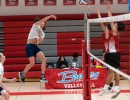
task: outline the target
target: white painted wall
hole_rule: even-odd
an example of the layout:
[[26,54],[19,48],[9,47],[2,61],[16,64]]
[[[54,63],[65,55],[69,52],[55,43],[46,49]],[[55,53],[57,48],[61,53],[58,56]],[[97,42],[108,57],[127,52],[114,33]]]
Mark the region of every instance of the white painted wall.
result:
[[[11,7],[7,6],[5,6],[5,0],[1,0],[0,12],[0,16],[7,15],[5,16],[10,15],[37,15],[52,14],[81,14],[86,12],[87,6],[80,6],[77,2],[77,5],[75,6],[63,6],[63,0],[57,0],[57,5],[55,6],[43,6],[43,0],[38,0],[38,6],[24,6],[24,0],[19,0],[19,5],[17,6],[12,7],[11,5]],[[128,12],[127,5],[128,4],[117,4],[118,0],[113,0],[113,5],[111,5],[112,12],[115,13],[126,13]],[[100,0],[95,0],[95,5],[88,6],[90,7],[90,13],[95,13],[96,9],[96,7],[100,9],[101,13],[105,13],[106,12],[106,8],[105,5],[100,5]],[[78,0],[77,1],[78,3]]]

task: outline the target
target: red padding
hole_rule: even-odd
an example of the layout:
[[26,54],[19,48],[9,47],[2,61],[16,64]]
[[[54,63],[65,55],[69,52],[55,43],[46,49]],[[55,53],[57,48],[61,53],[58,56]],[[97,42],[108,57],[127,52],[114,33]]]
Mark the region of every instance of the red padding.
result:
[[127,68],[128,70],[129,66],[129,62],[120,62],[121,69],[122,68]]
[[130,21],[123,21],[125,25],[126,24],[130,24]]
[[4,27],[21,27],[30,26],[31,27],[33,23],[33,21],[15,21],[11,22],[4,22]]
[[129,74],[129,70],[127,69],[121,69],[119,70],[127,74],[128,75]]
[[28,35],[28,33],[4,33],[4,37],[5,41],[7,39],[27,39]]
[[121,55],[121,61],[125,61],[128,62],[129,60],[129,55]]
[[123,55],[129,55],[129,49],[120,49],[120,54]]
[[57,39],[66,38],[84,38],[84,32],[58,32],[57,35]]
[[8,39],[4,40],[4,46],[9,45],[26,45],[27,41],[27,39],[23,39],[13,40],[6,40]]
[[128,49],[130,45],[129,43],[123,43],[122,44],[121,43],[119,47],[121,48],[119,49]]
[[63,44],[81,44],[83,39],[84,38],[71,38],[67,39],[57,39],[57,43],[58,45]]
[[90,43],[93,44],[101,44],[102,43],[101,38],[90,38]]
[[57,54],[59,56],[72,56],[74,52],[75,54],[75,52],[78,53],[80,56],[81,54],[81,50],[59,50]]
[[9,65],[10,64],[28,64],[29,62],[29,61],[26,57],[24,58],[6,58],[5,64]]
[[[90,44],[91,49],[102,49],[103,47],[103,45],[101,44]],[[121,44],[120,44],[119,48],[122,49],[128,49],[128,48],[130,44],[128,43],[129,44],[123,43]]]
[[19,45],[15,46],[4,46],[4,52],[11,51],[25,51],[25,45]]
[[[29,78],[40,78],[41,74],[41,71],[30,71],[26,73],[26,77]],[[4,75],[4,77],[9,78],[14,78],[14,77],[18,78],[18,72],[5,72]]]
[[81,44],[68,44],[66,45],[57,45],[57,49],[58,48],[57,50],[59,51],[60,50],[81,50]]
[[7,57],[25,57],[26,55],[26,51],[14,51],[16,52],[12,51],[6,51],[8,52],[4,52],[4,55]]
[[126,25],[125,30],[126,31],[130,31],[130,25]]
[[[120,43],[130,43],[130,37],[122,37],[119,39]],[[90,38],[90,42],[93,43],[102,43],[102,42],[101,38]]]
[[[14,16],[0,16],[0,21],[21,21],[19,20],[24,21],[30,21],[35,20],[33,19],[37,16],[40,18],[43,18],[49,15],[23,15],[16,16],[12,15]],[[84,19],[84,14],[56,14],[57,18],[57,20],[80,20]],[[52,19],[51,19],[49,20],[54,20]]]
[[90,48],[93,49],[103,49],[103,45],[101,44],[90,44]]
[[4,33],[18,33],[19,34],[20,33],[29,32],[31,28],[32,27],[19,27],[21,28],[17,27],[19,28],[4,28]]
[[[11,72],[12,70],[12,72],[19,71],[23,71],[26,66],[26,64],[17,64],[13,65],[4,65],[4,71],[6,72],[7,71]],[[30,70],[30,71],[34,70],[35,71],[41,71],[41,64],[35,64]]]
[[130,32],[128,31],[124,31],[122,32],[121,33],[121,38],[124,37],[130,37]]

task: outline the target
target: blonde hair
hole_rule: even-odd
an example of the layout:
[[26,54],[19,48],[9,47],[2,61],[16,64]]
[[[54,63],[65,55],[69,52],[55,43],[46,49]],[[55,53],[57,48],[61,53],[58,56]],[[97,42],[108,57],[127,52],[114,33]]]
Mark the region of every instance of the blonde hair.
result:
[[38,22],[40,19],[37,15],[34,19],[34,23]]
[[3,57],[3,53],[0,53],[0,62],[2,57]]
[[0,53],[0,58],[2,58],[3,54],[4,53]]

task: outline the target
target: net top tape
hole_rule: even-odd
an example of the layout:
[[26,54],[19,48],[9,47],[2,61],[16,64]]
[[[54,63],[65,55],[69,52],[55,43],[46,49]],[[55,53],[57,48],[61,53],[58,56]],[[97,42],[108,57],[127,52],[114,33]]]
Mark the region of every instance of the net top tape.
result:
[[108,17],[101,18],[91,19],[86,20],[91,23],[96,23],[100,22],[98,23],[103,22],[109,22],[122,21],[130,20],[130,13],[126,14],[116,16]]

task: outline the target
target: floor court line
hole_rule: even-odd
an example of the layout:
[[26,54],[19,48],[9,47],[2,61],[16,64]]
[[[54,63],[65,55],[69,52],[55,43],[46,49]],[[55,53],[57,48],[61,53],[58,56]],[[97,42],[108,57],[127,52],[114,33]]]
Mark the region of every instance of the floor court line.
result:
[[[14,96],[19,95],[48,95],[61,94],[82,94],[82,89],[81,91],[77,90],[79,91],[73,90],[75,91],[51,91],[37,92],[10,92],[9,94],[13,96],[14,94]],[[130,90],[121,90],[121,93],[130,93]],[[96,90],[91,93],[93,93],[97,94],[99,91],[100,90]]]

